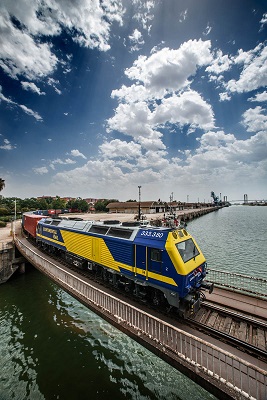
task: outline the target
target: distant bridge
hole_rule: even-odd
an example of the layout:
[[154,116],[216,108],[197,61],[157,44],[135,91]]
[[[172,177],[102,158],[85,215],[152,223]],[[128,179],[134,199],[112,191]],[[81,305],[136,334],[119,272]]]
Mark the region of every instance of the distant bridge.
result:
[[255,203],[266,203],[267,201],[267,200],[263,199],[257,200],[252,200],[248,199],[244,200],[244,197],[243,199],[235,200],[231,200],[229,201],[230,203],[235,202],[252,203],[250,202]]

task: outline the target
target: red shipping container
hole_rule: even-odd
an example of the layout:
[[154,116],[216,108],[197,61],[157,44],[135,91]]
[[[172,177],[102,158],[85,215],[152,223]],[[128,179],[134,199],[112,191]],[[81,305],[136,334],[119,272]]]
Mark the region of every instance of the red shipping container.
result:
[[24,214],[24,221],[23,226],[26,231],[33,237],[35,238],[36,236],[36,228],[38,221],[44,218],[44,216],[32,214]]

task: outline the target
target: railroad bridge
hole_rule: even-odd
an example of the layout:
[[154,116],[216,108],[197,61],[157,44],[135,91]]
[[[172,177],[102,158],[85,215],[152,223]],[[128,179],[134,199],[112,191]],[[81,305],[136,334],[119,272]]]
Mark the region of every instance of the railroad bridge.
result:
[[[247,355],[244,359],[237,350],[229,347],[198,332],[197,336],[191,332],[184,330],[183,324],[164,317],[159,317],[157,313],[152,310],[148,312],[144,305],[129,301],[107,289],[71,270],[39,251],[24,238],[15,235],[14,244],[22,256],[43,273],[97,314],[160,357],[220,399],[244,399],[267,400],[267,353],[265,348],[267,339],[267,326],[264,334],[266,336],[261,347],[263,356],[260,360]],[[210,270],[210,281],[226,286],[229,290],[233,290],[235,286],[239,288],[247,286],[246,292],[260,297],[250,297],[248,303],[251,308],[251,314],[266,319],[267,299],[267,280]],[[222,296],[218,290],[216,296],[221,297],[217,301],[226,306],[229,302],[233,303],[232,291],[225,291]],[[238,296],[245,296],[240,293],[235,295],[235,304],[241,307],[244,303],[244,297],[238,300]]]

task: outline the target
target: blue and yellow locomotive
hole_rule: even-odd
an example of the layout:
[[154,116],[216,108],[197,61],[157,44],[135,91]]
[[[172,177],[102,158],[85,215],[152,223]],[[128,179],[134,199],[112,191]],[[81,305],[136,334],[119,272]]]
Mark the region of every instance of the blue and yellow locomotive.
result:
[[191,235],[184,229],[180,229],[132,226],[126,226],[115,221],[108,223],[103,222],[81,221],[62,219],[44,218],[37,222],[36,233],[36,240],[38,244],[49,251],[61,253],[68,262],[79,268],[100,273],[103,279],[115,286],[122,288],[145,301],[151,302],[155,305],[166,305],[176,308],[181,316],[186,317],[196,312],[200,308],[201,289],[212,291],[212,286],[203,281],[206,275],[206,261],[200,249]]

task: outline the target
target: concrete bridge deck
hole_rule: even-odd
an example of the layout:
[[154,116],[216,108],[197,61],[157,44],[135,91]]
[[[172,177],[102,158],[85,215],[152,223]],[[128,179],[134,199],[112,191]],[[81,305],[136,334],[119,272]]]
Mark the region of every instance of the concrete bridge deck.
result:
[[25,258],[81,302],[122,331],[143,345],[219,398],[224,399],[267,399],[267,366],[265,362],[258,360],[224,344],[222,349],[222,343],[211,337],[206,337],[198,332],[196,337],[192,332],[184,329],[183,325],[178,322],[174,326],[172,320],[162,319],[153,312],[148,314],[141,305],[131,301],[126,302],[109,290],[99,287],[79,274],[72,271],[51,259],[31,246],[26,239],[16,238],[16,244]]

